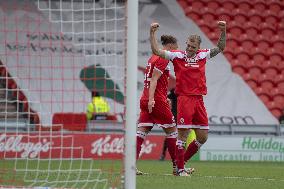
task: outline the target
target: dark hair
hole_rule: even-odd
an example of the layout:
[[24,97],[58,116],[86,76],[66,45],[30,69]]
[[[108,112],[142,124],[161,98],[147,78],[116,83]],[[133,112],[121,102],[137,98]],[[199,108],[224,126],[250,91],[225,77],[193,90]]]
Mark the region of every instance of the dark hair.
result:
[[100,93],[96,91],[92,91],[92,97],[96,97],[100,96]]
[[177,39],[174,37],[170,35],[162,35],[161,38],[162,45],[172,44],[176,44],[177,43]]

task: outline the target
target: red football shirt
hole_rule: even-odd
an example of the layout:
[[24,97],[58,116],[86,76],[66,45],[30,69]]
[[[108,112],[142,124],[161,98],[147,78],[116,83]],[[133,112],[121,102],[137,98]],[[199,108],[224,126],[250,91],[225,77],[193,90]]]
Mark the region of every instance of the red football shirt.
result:
[[175,91],[177,95],[206,95],[207,93],[205,70],[205,68],[206,60],[210,58],[210,50],[208,49],[202,49],[198,50],[195,56],[191,58],[187,57],[187,55],[185,51],[166,51],[166,57],[167,59],[172,61],[173,63],[174,69],[176,76],[176,91]]
[[149,93],[150,81],[152,77],[153,71],[154,69],[162,73],[161,77],[158,79],[156,88],[154,96],[155,100],[166,100],[167,98],[168,83],[169,77],[169,64],[168,66],[169,61],[158,56],[154,55],[152,55],[148,61],[144,76],[144,88],[143,93],[141,97],[141,100],[148,100],[149,98]]

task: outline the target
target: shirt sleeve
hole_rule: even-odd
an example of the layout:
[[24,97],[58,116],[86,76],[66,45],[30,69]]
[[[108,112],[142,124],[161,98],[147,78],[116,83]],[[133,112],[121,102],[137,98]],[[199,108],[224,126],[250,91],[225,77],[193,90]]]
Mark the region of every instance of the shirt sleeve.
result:
[[199,54],[200,58],[202,59],[207,58],[205,59],[210,59],[211,58],[210,55],[210,49],[203,49]]
[[171,60],[171,61],[176,58],[182,58],[183,56],[184,55],[180,52],[176,52],[166,51],[165,49],[165,57],[167,60]]
[[165,59],[159,58],[157,62],[154,67],[154,69],[160,72],[161,73],[163,73],[167,68],[169,62],[170,61]]

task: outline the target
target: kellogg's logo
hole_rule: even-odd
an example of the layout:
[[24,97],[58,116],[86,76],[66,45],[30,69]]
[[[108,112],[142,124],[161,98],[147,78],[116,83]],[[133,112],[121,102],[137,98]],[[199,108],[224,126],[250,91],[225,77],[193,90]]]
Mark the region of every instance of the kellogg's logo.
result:
[[19,134],[20,135],[13,136],[15,135],[9,136],[5,135],[7,134],[4,134],[0,135],[0,152],[11,152],[20,154],[20,157],[25,158],[30,157],[28,158],[33,158],[37,157],[40,152],[45,152],[49,151],[51,146],[51,142],[50,142],[45,138],[44,137],[42,141],[34,142],[33,141],[23,142],[22,140],[24,136]]
[[[111,135],[107,135],[104,137],[102,137],[92,143],[92,148],[91,153],[100,156],[107,154],[113,153],[122,154],[124,150],[124,137],[112,137]],[[142,146],[141,152],[140,155],[144,153],[149,154],[151,153],[153,149],[156,145],[155,143],[150,143],[150,141],[146,140]]]

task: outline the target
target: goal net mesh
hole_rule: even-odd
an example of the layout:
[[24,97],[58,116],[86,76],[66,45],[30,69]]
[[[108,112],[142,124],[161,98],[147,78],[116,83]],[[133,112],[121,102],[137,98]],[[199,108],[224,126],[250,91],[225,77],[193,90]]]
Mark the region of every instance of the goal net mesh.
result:
[[124,128],[126,68],[125,64],[126,50],[126,2],[122,0],[10,0],[8,1],[0,1],[0,43],[0,187],[17,187],[84,188],[122,188],[123,166]]

